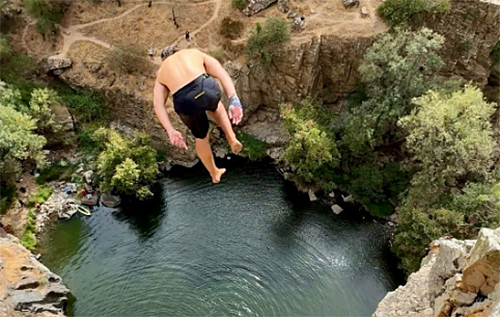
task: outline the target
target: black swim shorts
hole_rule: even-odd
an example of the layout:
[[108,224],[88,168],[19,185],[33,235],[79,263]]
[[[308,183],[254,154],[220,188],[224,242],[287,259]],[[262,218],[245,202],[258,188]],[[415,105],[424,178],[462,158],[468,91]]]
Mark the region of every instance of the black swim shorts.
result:
[[207,136],[209,128],[209,123],[206,111],[216,111],[221,97],[221,90],[216,80],[207,74],[203,74],[198,77],[183,87],[173,94],[174,109],[196,138],[201,139],[205,138]]

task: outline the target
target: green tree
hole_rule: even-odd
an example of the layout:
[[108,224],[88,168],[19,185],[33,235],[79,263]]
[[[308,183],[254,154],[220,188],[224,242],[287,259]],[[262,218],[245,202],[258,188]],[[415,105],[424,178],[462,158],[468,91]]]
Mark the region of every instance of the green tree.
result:
[[495,105],[485,102],[479,88],[468,85],[463,90],[449,94],[430,91],[425,95],[415,100],[416,108],[399,122],[407,131],[406,145],[409,155],[405,167],[416,171],[413,176],[408,194],[403,205],[398,209],[399,221],[395,239],[395,251],[403,260],[403,267],[409,271],[418,270],[418,264],[430,242],[444,235],[451,235],[461,238],[472,238],[482,226],[495,227],[500,224],[500,187],[498,173],[490,173],[494,143],[490,118],[495,109]]
[[43,146],[46,144],[46,140],[43,136],[35,134],[36,126],[36,122],[28,115],[15,110],[12,106],[6,105],[2,102],[0,106],[0,162],[1,178],[3,183],[11,183],[20,175],[21,169],[21,162],[30,158],[42,167],[45,162],[46,151],[43,150]]
[[247,43],[247,54],[250,58],[258,60],[262,65],[267,66],[271,65],[282,52],[285,43],[287,43],[290,39],[288,28],[288,24],[285,20],[276,18],[268,18],[263,28],[258,22],[255,28]]
[[386,0],[378,7],[377,12],[384,20],[386,22],[391,25],[410,24],[414,23],[417,17],[423,13],[429,13],[434,14],[447,12],[451,7],[450,0]]
[[98,173],[101,178],[101,188],[105,191],[109,192],[115,189],[121,193],[129,195],[134,195],[140,199],[144,199],[153,195],[149,189],[148,186],[155,181],[158,171],[158,166],[156,160],[157,153],[151,146],[149,137],[143,133],[138,133],[132,138],[122,136],[116,131],[109,129],[100,128],[94,134],[94,140],[102,145],[102,151],[98,157]]
[[441,59],[437,53],[444,41],[443,37],[429,29],[424,28],[416,32],[397,28],[395,32],[386,34],[377,40],[367,51],[359,68],[360,76],[366,95],[366,100],[360,105],[351,108],[349,113],[345,119],[345,127],[343,142],[352,152],[354,156],[369,153],[378,146],[393,142],[396,135],[397,128],[396,124],[398,119],[409,112],[413,108],[412,99],[420,96],[429,89],[437,86],[434,77],[443,64]]
[[29,112],[31,116],[37,120],[38,131],[43,134],[51,132],[55,132],[59,131],[61,127],[55,123],[55,116],[51,108],[59,104],[59,98],[56,92],[52,90],[47,88],[37,89],[33,90],[31,96]]
[[308,183],[315,183],[320,185],[327,189],[331,189],[335,186],[325,170],[332,169],[338,166],[339,162],[340,156],[335,143],[322,126],[315,122],[313,118],[309,118],[306,114],[312,106],[310,99],[302,102],[303,110],[300,105],[294,106],[287,104],[281,105],[280,112],[283,126],[290,136],[283,153],[280,159],[293,170],[294,178],[298,181]]
[[440,195],[449,193],[451,189],[457,186],[466,179],[475,179],[482,180],[487,176],[491,166],[494,143],[490,119],[495,110],[495,105],[484,100],[481,91],[476,87],[469,85],[464,89],[449,95],[432,91],[414,101],[417,106],[409,115],[401,119],[400,124],[407,132],[406,147],[409,153],[408,168],[417,171],[411,182],[411,198],[425,204],[433,203]]

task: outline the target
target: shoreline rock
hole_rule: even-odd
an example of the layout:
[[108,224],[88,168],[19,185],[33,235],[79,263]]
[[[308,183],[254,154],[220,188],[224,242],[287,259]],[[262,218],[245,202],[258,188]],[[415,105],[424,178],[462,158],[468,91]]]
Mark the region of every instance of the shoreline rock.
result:
[[22,246],[17,238],[0,229],[0,316],[65,316],[65,312],[70,291],[62,282],[62,278],[53,273],[35,258],[32,253]]

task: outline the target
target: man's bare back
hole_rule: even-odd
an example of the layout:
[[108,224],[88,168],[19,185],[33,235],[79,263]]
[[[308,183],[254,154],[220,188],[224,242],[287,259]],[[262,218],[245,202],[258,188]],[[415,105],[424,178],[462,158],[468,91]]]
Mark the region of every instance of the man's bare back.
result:
[[172,94],[179,90],[182,87],[201,75],[207,72],[204,63],[204,54],[196,49],[183,49],[163,61],[158,74],[157,80],[168,88]]

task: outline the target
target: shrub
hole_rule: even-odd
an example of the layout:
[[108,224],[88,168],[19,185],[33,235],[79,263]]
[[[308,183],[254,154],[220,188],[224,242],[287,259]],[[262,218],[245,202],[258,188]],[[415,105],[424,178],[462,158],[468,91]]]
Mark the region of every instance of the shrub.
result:
[[408,24],[412,24],[418,15],[424,13],[429,13],[434,14],[447,12],[451,7],[450,0],[386,0],[378,7],[378,13],[384,20],[386,22],[391,25]]
[[257,139],[251,135],[242,131],[241,133],[238,133],[238,138],[243,145],[243,149],[241,154],[247,156],[252,160],[258,160],[264,158],[266,155],[267,146],[266,142]]
[[425,204],[429,204],[438,199],[440,195],[449,193],[452,188],[458,186],[463,179],[475,178],[482,180],[487,176],[492,162],[492,155],[495,142],[492,136],[492,130],[490,119],[495,110],[495,104],[484,101],[482,93],[478,88],[468,85],[464,90],[448,95],[431,91],[425,95],[415,100],[417,107],[411,114],[401,119],[400,124],[408,133],[406,147],[410,155],[407,168],[417,170],[411,182],[412,188],[410,193],[413,199]]
[[249,38],[247,46],[247,53],[250,58],[257,59],[263,66],[269,66],[282,52],[284,44],[290,40],[288,28],[288,24],[285,20],[276,18],[268,18],[263,28],[257,23],[252,35]]
[[98,120],[106,119],[109,113],[109,111],[105,103],[104,97],[100,94],[90,90],[86,90],[80,89],[73,92],[67,93],[62,95],[62,98],[65,103],[73,112],[77,114],[80,120],[87,122]]
[[57,32],[58,30],[57,24],[62,20],[62,12],[60,4],[60,1],[36,0],[25,0],[24,3],[28,13],[38,21],[36,26],[37,30],[40,34],[45,34],[49,32]]
[[28,115],[15,110],[11,105],[7,105],[2,102],[0,106],[0,164],[1,178],[3,182],[8,183],[12,182],[20,175],[21,169],[21,162],[30,159],[36,162],[41,166],[44,166],[46,152],[42,149],[46,143],[46,139],[42,136],[35,134],[36,122]]
[[54,106],[59,105],[59,98],[56,92],[47,88],[42,89],[37,89],[33,90],[31,96],[29,112],[32,117],[37,120],[37,130],[41,133],[55,132],[59,131],[61,127],[55,123],[55,116],[51,108]]
[[115,130],[101,128],[94,132],[94,140],[102,145],[102,151],[99,155],[98,160],[98,173],[101,178],[101,188],[108,193],[114,189],[121,193],[129,195],[134,195],[140,199],[144,199],[153,195],[147,186],[155,181],[158,170],[158,165],[156,159],[157,153],[151,146],[150,138],[146,134],[138,133],[132,138],[122,136]]
[[16,190],[15,186],[11,186],[8,185],[4,186],[0,186],[0,214],[4,214],[8,209],[14,200],[16,192]]
[[225,17],[221,22],[220,30],[220,34],[224,37],[230,39],[235,39],[239,37],[240,36],[243,29],[243,23],[239,21],[233,20],[229,17]]
[[145,73],[150,70],[149,63],[144,57],[146,50],[136,45],[121,45],[112,48],[108,53],[106,59],[112,69],[116,71],[129,73],[130,74]]
[[33,251],[35,248],[37,244],[37,239],[35,235],[36,231],[36,210],[32,208],[31,207],[28,211],[27,217],[27,221],[25,230],[21,238],[21,244],[28,249]]
[[[294,173],[293,177],[300,182],[315,183],[320,185],[327,189],[332,189],[335,185],[325,172],[325,169],[331,169],[338,166],[340,156],[335,143],[320,125],[306,115],[307,111],[302,110],[300,106],[285,105],[280,105],[280,114],[283,121],[283,127],[286,129],[290,136],[280,160],[290,167]],[[310,101],[304,101],[305,106],[304,109],[307,109]]]
[[42,204],[51,196],[52,192],[51,188],[47,186],[43,186],[38,189],[36,193],[29,198],[28,205],[30,206],[34,206],[37,204]]
[[242,10],[246,8],[248,4],[248,0],[232,0],[232,2],[233,6],[241,10]]

